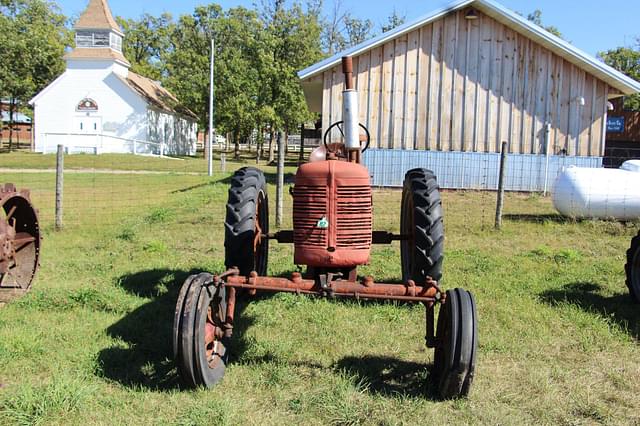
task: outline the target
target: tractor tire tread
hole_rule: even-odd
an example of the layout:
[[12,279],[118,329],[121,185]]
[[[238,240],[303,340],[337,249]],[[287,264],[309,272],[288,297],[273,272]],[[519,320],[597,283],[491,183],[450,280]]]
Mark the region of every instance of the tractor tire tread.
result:
[[405,184],[410,189],[413,196],[415,228],[414,232],[415,244],[415,268],[421,277],[414,276],[413,279],[431,277],[436,280],[440,280],[442,276],[442,266],[444,258],[444,232],[442,203],[436,177],[432,171],[420,168],[410,170],[406,173]]
[[[635,265],[638,269],[634,271],[634,261],[635,256],[640,256],[640,231],[631,241],[630,248],[627,250],[626,257],[625,271],[626,275],[626,284],[629,290],[630,295],[636,303],[640,303],[640,288],[634,288],[634,274],[640,274],[640,265]],[[635,277],[636,282],[640,282],[640,277]]]

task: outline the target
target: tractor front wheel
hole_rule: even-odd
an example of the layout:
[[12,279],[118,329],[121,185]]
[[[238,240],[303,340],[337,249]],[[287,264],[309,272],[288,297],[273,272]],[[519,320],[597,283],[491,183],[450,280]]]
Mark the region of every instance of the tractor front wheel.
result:
[[269,220],[268,201],[265,176],[261,170],[250,167],[242,167],[232,176],[226,208],[225,231],[225,264],[227,268],[238,267],[241,275],[248,276],[253,270],[262,276],[267,274],[268,248],[269,240],[265,237],[269,232]]
[[203,386],[209,388],[213,386],[223,378],[228,358],[228,340],[225,335],[226,311],[227,307],[225,289],[222,285],[215,287],[212,274],[202,273],[189,277],[182,286],[178,299],[174,318],[173,339],[173,352],[180,376],[185,384],[190,387],[196,387]]
[[627,252],[627,262],[625,266],[626,276],[626,283],[631,296],[636,302],[640,303],[640,232],[638,235],[632,239],[631,245]]
[[439,393],[442,399],[450,399],[468,396],[474,375],[477,347],[477,321],[475,301],[471,293],[461,289],[446,291],[446,301],[441,308],[438,319],[436,334],[437,344],[434,357],[434,374],[437,379]]
[[424,169],[414,169],[407,172],[404,181],[401,206],[401,233],[406,239],[401,240],[401,260],[403,281],[413,280],[417,283],[423,283],[428,276],[437,281],[441,280],[444,246],[444,236],[443,215],[439,190],[435,175],[431,171]]

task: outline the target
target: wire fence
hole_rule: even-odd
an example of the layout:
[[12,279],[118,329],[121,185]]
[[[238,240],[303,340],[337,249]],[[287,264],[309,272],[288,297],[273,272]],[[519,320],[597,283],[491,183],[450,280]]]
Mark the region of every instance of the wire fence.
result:
[[[256,164],[257,151],[254,147],[245,147],[236,160],[232,149],[226,151],[216,147],[214,154],[214,176],[207,176],[207,163],[202,156],[191,158],[150,157],[121,154],[90,155],[86,154],[65,155],[63,207],[63,223],[65,228],[117,225],[136,218],[150,216],[165,206],[183,203],[185,193],[210,194],[220,216],[211,226],[222,227],[230,174],[236,169],[248,165],[263,168],[271,185],[276,184],[275,167],[267,164],[264,152],[260,164]],[[376,215],[389,218],[377,221],[385,228],[398,226],[401,192],[404,176],[408,169],[423,167],[434,171],[440,184],[447,223],[464,228],[492,229],[495,221],[500,154],[371,150],[364,154],[364,162],[373,178]],[[601,195],[599,200],[610,208],[604,214],[615,218],[616,208],[625,210],[625,220],[634,214],[636,206],[632,200],[640,200],[640,179],[640,172],[623,171],[619,183],[607,177],[607,170],[602,169],[603,158],[514,155],[507,155],[505,189],[508,193],[504,208],[507,217],[540,215],[541,220],[556,213],[551,195],[558,180],[572,166],[585,170],[582,183],[563,187],[569,210],[563,212],[579,216],[580,198],[590,191],[614,191],[616,196]],[[13,182],[19,189],[30,188],[34,205],[39,209],[41,226],[52,231],[55,221],[56,169],[55,154],[12,153],[0,155],[0,183]],[[299,145],[293,143],[288,147],[285,184],[291,187],[299,160]],[[285,227],[291,226],[291,197],[285,197]],[[201,203],[203,198],[191,198],[188,202]],[[271,187],[271,195],[275,201],[275,188]],[[533,204],[522,201],[536,199]],[[309,148],[302,155],[308,158]],[[540,197],[546,190],[549,197]]]

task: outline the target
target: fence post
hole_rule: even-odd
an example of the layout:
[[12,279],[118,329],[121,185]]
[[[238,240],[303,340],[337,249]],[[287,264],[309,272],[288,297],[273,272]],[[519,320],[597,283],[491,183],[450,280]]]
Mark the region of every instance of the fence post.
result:
[[64,159],[64,146],[60,144],[57,147],[56,176],[55,209],[55,230],[58,231],[62,230],[63,226],[63,181]]
[[[221,165],[221,170],[223,173],[226,172],[226,153],[222,152],[220,155]],[[212,175],[211,173],[210,176]]]
[[278,156],[277,161],[277,178],[276,201],[276,227],[280,229],[282,225],[283,213],[283,209],[284,167],[285,150],[284,143],[284,139],[280,130],[277,137]]
[[496,213],[495,222],[495,228],[499,230],[502,225],[502,217],[504,201],[504,194],[505,176],[507,157],[507,142],[502,142],[499,177],[498,190]]
[[548,187],[549,163],[550,161],[550,141],[551,123],[545,123],[545,155],[546,159],[545,164],[545,168],[544,187],[543,196],[547,197]]

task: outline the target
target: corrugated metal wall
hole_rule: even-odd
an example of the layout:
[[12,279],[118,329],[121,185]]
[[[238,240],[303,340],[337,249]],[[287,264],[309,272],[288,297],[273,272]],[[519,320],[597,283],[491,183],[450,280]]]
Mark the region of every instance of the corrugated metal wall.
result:
[[[364,162],[373,177],[373,186],[402,187],[406,171],[415,168],[426,168],[432,170],[436,175],[441,188],[448,189],[468,189],[497,190],[500,158],[500,154],[492,153],[445,152],[431,151],[415,151],[380,149],[370,149],[363,156]],[[545,188],[546,155],[536,155],[508,154],[507,162],[505,189],[511,191],[540,192]],[[573,165],[580,167],[597,168],[602,167],[602,157],[592,157],[550,156],[548,175],[548,188],[551,189],[556,178],[563,168]]]
[[[609,92],[608,85],[554,53],[481,12],[477,20],[464,19],[464,11],[458,11],[353,58],[360,100],[361,120],[370,129],[374,148],[476,152],[499,152],[502,141],[508,141],[510,153],[539,154],[545,151],[544,124],[551,123],[551,153],[575,156],[603,156],[606,104]],[[341,120],[343,77],[340,65],[323,73],[322,113],[324,130],[330,123]]]

